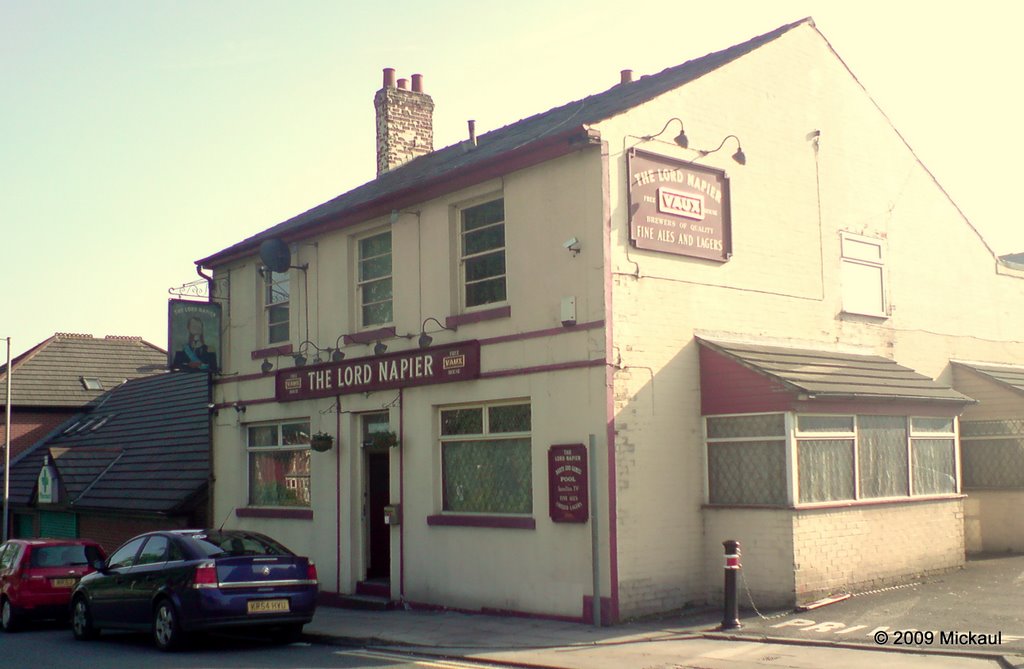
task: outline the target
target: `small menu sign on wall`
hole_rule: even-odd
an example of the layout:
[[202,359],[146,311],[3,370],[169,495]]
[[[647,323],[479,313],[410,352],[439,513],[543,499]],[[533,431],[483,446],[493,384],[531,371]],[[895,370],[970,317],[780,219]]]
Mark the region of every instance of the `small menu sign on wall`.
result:
[[589,519],[588,488],[588,464],[586,447],[582,444],[552,445],[548,451],[549,493],[549,514],[553,522],[584,523]]

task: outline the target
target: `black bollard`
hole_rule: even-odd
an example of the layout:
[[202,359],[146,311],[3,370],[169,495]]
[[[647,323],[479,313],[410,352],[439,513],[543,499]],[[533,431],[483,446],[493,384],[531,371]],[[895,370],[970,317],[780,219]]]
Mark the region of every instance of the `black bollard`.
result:
[[741,627],[738,617],[737,576],[741,568],[740,559],[740,543],[735,540],[728,540],[723,542],[725,554],[724,581],[724,609],[721,630],[736,629]]

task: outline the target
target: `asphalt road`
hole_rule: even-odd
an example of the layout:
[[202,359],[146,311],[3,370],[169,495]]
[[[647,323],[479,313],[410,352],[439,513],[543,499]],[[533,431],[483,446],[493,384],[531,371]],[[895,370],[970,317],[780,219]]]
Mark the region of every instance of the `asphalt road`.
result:
[[451,661],[357,648],[305,643],[277,644],[256,637],[214,635],[198,638],[186,649],[173,653],[162,653],[154,647],[149,635],[104,632],[98,640],[85,642],[75,641],[68,627],[44,623],[11,635],[0,632],[0,667],[30,667],[34,669],[92,669],[138,667],[150,669],[222,668],[329,669],[416,669],[444,667],[448,669],[475,669],[501,667],[460,661]]
[[955,650],[1024,654],[1024,555],[970,560],[964,569],[937,576],[906,586],[853,596],[846,600],[809,611],[776,615],[764,612],[768,620],[746,611],[742,617],[739,635],[779,637],[831,642],[849,642],[870,645],[902,646],[912,648],[941,648]]

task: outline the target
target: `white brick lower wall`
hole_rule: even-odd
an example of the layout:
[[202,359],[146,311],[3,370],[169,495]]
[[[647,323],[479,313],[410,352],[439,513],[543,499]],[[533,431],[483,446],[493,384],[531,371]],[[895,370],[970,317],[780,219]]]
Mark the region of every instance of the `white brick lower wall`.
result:
[[966,549],[968,553],[1024,552],[1024,515],[1020,511],[1024,502],[1024,490],[973,490],[968,492],[964,507],[965,519]]
[[944,500],[909,502],[821,509],[745,509],[705,508],[704,512],[706,577],[709,603],[721,602],[723,584],[723,540],[734,539],[741,543],[742,576],[739,592],[741,607],[770,608],[808,602],[831,593],[863,591],[898,584],[926,574],[958,568],[964,564],[964,507],[962,498]]

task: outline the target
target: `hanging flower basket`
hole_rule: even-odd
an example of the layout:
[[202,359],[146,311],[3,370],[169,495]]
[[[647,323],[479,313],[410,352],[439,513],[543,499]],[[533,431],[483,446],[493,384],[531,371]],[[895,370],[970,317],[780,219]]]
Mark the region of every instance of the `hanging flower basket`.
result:
[[395,432],[390,431],[372,433],[369,437],[363,444],[364,448],[390,448],[399,446],[399,441]]
[[312,449],[318,452],[325,452],[329,450],[333,447],[334,437],[327,433],[319,432],[312,435],[310,443]]

